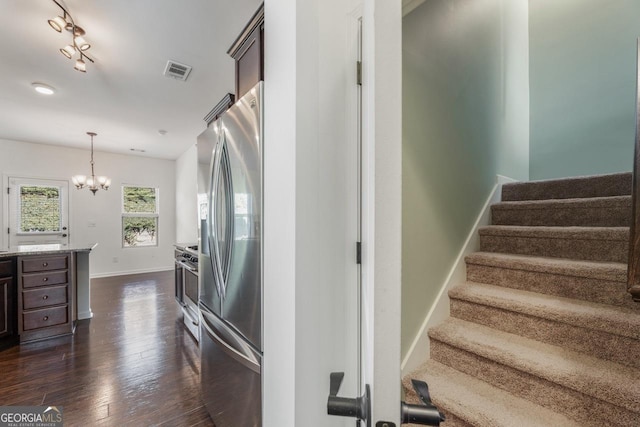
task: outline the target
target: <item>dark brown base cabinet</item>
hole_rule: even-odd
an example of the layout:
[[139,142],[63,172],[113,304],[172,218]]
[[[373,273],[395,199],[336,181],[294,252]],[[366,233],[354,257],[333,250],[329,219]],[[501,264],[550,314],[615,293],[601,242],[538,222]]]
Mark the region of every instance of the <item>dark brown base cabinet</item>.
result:
[[13,260],[0,260],[0,348],[4,347],[11,344],[15,341],[16,333],[15,314],[16,310],[14,273],[15,269]]
[[36,340],[73,333],[73,273],[72,262],[73,258],[70,253],[51,255],[18,257],[18,331],[21,343]]
[[6,336],[9,332],[10,325],[9,324],[9,311],[11,303],[9,293],[12,282],[12,278],[0,278],[0,338]]

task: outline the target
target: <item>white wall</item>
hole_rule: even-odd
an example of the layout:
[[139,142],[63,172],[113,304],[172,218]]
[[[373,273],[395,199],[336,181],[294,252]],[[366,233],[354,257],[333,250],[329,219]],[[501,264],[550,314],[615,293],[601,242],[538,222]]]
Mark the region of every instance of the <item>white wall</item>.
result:
[[176,190],[175,199],[176,203],[175,207],[176,217],[176,242],[185,243],[197,242],[198,238],[197,220],[198,222],[197,199],[197,147],[195,144],[182,154],[176,161]]
[[[111,177],[112,185],[108,191],[101,190],[94,196],[87,189],[77,190],[70,181],[72,175],[90,173],[89,151],[0,139],[0,174],[7,176],[33,177],[69,180],[70,216],[69,233],[72,244],[98,243],[98,247],[90,254],[91,277],[173,269],[173,244],[176,236],[175,209],[175,161],[98,152],[94,155],[96,173]],[[160,212],[159,217],[158,247],[122,248],[121,233],[121,184],[157,187],[159,191]],[[5,216],[6,197],[2,197],[1,215]],[[95,227],[88,227],[89,223],[95,223]],[[6,239],[1,242],[6,246]]]
[[406,356],[439,294],[474,223],[493,187],[497,174],[527,181],[529,174],[529,117],[527,0],[431,0],[423,3],[403,18],[403,95],[402,234],[402,352]]
[[638,22],[640,3],[636,0],[620,0],[605,2],[598,0],[537,0],[529,2],[529,11],[531,94],[531,179],[544,179],[631,171],[633,160],[636,113],[636,41],[640,33]]

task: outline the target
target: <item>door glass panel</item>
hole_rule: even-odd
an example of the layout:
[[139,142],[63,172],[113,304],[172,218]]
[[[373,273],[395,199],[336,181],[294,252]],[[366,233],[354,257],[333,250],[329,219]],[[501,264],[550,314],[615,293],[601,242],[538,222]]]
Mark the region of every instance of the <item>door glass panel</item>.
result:
[[26,233],[59,232],[61,229],[61,201],[60,188],[51,186],[21,185],[19,199],[19,232]]

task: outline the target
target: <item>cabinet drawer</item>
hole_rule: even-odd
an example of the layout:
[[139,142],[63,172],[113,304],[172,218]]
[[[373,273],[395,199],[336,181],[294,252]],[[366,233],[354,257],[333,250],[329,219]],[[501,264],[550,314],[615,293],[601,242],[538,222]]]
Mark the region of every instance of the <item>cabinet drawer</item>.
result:
[[67,286],[61,286],[57,287],[49,287],[26,291],[23,292],[23,310],[52,306],[53,305],[67,304],[68,300],[67,291]]
[[23,275],[22,278],[22,288],[29,288],[61,284],[64,284],[68,282],[68,271],[60,271],[56,272],[35,274]]
[[67,306],[63,306],[61,307],[56,307],[45,309],[23,312],[23,330],[27,331],[56,325],[68,323]]
[[0,277],[3,277],[12,276],[12,261],[10,260],[6,260],[4,261],[0,261]]
[[68,255],[62,256],[34,257],[21,258],[22,266],[22,272],[24,273],[46,271],[59,270],[68,268]]

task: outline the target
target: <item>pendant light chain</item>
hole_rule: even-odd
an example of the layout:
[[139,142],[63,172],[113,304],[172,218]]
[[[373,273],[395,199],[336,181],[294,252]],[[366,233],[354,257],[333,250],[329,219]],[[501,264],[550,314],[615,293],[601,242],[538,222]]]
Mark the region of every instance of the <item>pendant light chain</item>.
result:
[[90,160],[91,168],[91,172],[92,180],[95,184],[94,162],[94,155],[93,157],[94,152],[94,148],[93,139],[94,135],[92,134],[90,134],[91,140],[91,162]]

